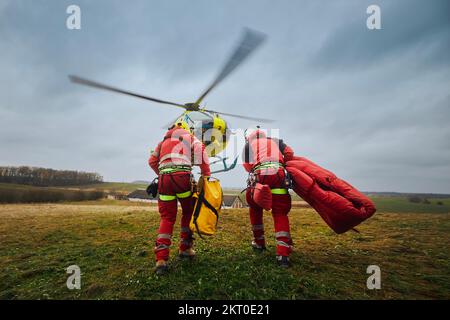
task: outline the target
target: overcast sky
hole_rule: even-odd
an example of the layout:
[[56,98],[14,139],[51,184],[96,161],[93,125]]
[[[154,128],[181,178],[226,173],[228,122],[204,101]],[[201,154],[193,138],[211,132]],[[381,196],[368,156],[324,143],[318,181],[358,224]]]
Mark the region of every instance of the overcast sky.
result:
[[[67,74],[75,74],[151,96],[183,103],[194,100],[215,76],[238,39],[244,26],[267,33],[268,38],[264,45],[204,100],[208,107],[222,111],[278,119],[270,127],[280,129],[280,135],[296,152],[327,168],[364,191],[450,192],[450,2],[446,0],[420,1],[407,0],[273,1],[249,0],[223,1],[174,0],[170,1],[49,1],[0,0],[0,165],[26,165],[100,172],[107,181],[151,180],[154,176],[147,164],[149,152],[164,135],[160,126],[179,114],[179,109],[71,84],[67,78]],[[66,9],[71,3],[81,6],[81,30],[68,30]],[[381,6],[381,30],[368,30],[366,9],[371,3]],[[240,168],[219,176],[225,186],[242,187],[245,183],[245,172]],[[233,128],[245,128],[256,123],[228,118]]]

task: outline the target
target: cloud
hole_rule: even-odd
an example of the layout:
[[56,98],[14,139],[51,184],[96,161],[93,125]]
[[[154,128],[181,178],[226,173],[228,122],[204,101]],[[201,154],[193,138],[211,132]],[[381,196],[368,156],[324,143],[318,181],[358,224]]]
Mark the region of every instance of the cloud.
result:
[[[218,3],[207,1],[134,1],[126,5],[121,1],[78,1],[82,11],[82,30],[72,31],[65,29],[66,9],[71,1],[30,2],[17,0],[0,7],[0,51],[2,55],[0,62],[0,165],[24,164],[101,172],[107,180],[126,181],[150,179],[152,175],[147,164],[148,153],[164,135],[161,126],[178,114],[178,110],[141,100],[73,85],[67,79],[67,74],[76,74],[126,89],[177,102],[193,101],[214,78],[245,25],[268,33],[268,42],[204,100],[208,107],[226,112],[246,114],[277,119],[272,127],[279,128],[282,138],[300,154],[310,158],[364,190],[385,191],[450,192],[449,151],[450,131],[447,124],[450,117],[448,85],[450,81],[448,1],[378,1],[382,11],[382,30],[370,31],[366,28],[366,8],[372,2],[358,0],[324,4],[313,1],[229,1]],[[225,186],[241,187],[246,183],[242,167],[233,171],[219,176]],[[243,128],[255,123],[229,118],[232,128]]]
[[[344,24],[340,25],[335,32],[331,32],[314,59],[315,67],[326,68],[345,68],[345,70],[356,68],[363,68],[370,64],[377,64],[387,59],[415,51],[419,59],[425,55],[430,59],[423,59],[431,65],[444,65],[449,62],[446,53],[450,47],[450,40],[448,36],[450,29],[450,22],[448,15],[450,8],[450,2],[443,0],[435,1],[432,6],[421,0],[409,1],[380,1],[382,30],[370,30],[365,27],[366,16],[356,15]],[[361,11],[368,6],[369,2],[361,1],[357,7]]]

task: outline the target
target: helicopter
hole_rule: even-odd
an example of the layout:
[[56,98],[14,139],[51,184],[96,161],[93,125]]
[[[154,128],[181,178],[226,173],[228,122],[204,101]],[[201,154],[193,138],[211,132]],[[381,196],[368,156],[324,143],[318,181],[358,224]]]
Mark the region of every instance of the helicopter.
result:
[[232,132],[229,128],[228,123],[221,116],[233,117],[260,122],[273,122],[273,120],[248,116],[234,114],[208,109],[200,106],[206,96],[258,48],[266,40],[266,34],[249,29],[244,29],[241,39],[235,49],[226,61],[220,71],[211,83],[194,102],[186,103],[183,104],[155,98],[114,87],[74,75],[69,75],[70,82],[91,87],[123,94],[158,103],[173,106],[184,109],[184,112],[173,121],[163,128],[168,128],[175,124],[185,124],[197,138],[199,138],[205,145],[205,149],[209,157],[213,158],[210,164],[222,163],[224,168],[211,173],[225,172],[233,169],[236,165],[238,157],[235,158],[231,165],[227,165],[228,157],[221,157],[220,153],[226,149],[229,138]]

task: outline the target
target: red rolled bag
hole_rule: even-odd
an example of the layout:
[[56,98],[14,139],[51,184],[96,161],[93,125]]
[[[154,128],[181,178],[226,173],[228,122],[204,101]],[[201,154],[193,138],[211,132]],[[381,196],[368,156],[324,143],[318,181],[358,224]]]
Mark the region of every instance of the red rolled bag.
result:
[[294,157],[294,159],[286,163],[286,169],[291,176],[293,183],[293,190],[316,210],[329,227],[339,234],[343,233],[353,228],[373,215],[376,210],[375,206],[369,198],[345,181],[337,177],[333,173],[302,157]]
[[252,197],[254,202],[259,206],[268,211],[272,209],[272,195],[270,187],[268,185],[264,185],[260,183],[255,183],[255,185],[252,189]]

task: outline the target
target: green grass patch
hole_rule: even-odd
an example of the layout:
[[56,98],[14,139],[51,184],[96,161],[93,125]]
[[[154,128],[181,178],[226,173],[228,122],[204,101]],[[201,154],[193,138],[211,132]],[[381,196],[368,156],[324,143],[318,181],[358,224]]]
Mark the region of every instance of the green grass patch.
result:
[[[170,262],[170,273],[159,278],[153,273],[154,263],[153,248],[159,222],[159,215],[155,206],[139,205],[125,201],[100,201],[84,204],[0,205],[0,299],[424,299],[450,299],[450,256],[448,251],[450,223],[449,214],[379,213],[358,227],[360,233],[349,232],[342,235],[335,235],[312,209],[295,209],[290,213],[291,229],[295,249],[291,257],[293,267],[285,271],[276,265],[273,223],[270,213],[264,215],[268,251],[257,255],[250,249],[251,235],[247,210],[223,210],[218,231],[214,237],[194,241],[197,255],[193,261],[177,261],[176,249],[179,238],[179,216],[174,233],[174,241]],[[366,289],[366,267],[372,264],[380,265],[382,272],[382,289],[374,291]],[[69,290],[66,286],[67,275],[64,269],[73,264],[80,266],[82,273],[82,290]]]

